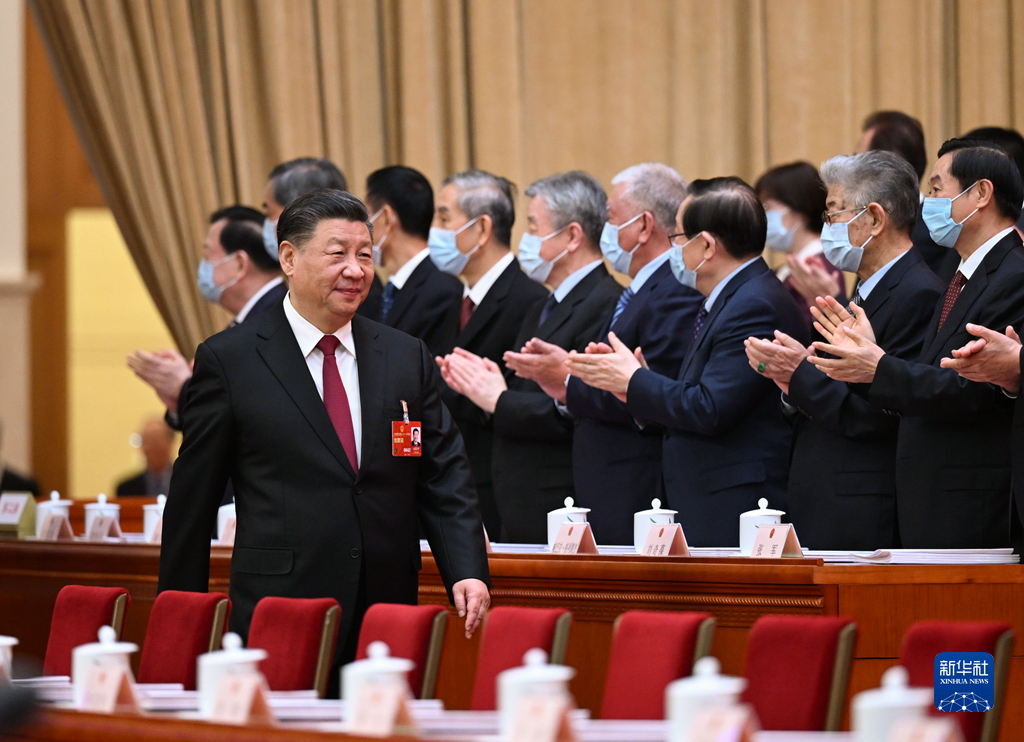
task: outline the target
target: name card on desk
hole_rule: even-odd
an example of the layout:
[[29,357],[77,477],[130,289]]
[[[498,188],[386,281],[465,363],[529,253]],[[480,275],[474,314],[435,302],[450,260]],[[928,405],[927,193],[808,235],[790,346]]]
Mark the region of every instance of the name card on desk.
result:
[[520,699],[511,735],[511,742],[574,742],[577,738],[570,722],[569,714],[571,706],[568,698],[558,695],[525,695]]
[[275,720],[266,697],[267,689],[263,675],[257,672],[226,674],[222,677],[218,685],[210,720],[216,723],[240,725],[254,724],[265,725],[273,725]]
[[8,492],[0,495],[0,535],[5,535],[9,537],[24,538],[30,535],[34,535],[35,521],[35,502],[30,493],[22,493]]
[[92,520],[86,535],[86,541],[101,542],[108,538],[122,538],[123,535],[119,526],[118,520],[115,516],[97,515]]
[[237,521],[235,517],[227,517],[224,527],[219,537],[218,542],[218,546],[233,546],[235,538],[236,528]]
[[963,742],[963,737],[958,725],[953,719],[931,718],[904,719],[894,725],[888,735],[887,742]]
[[749,705],[704,708],[694,715],[689,738],[692,742],[752,742],[760,727],[755,714]]
[[416,734],[416,729],[407,704],[408,690],[402,682],[366,682],[360,686],[358,695],[354,700],[346,726],[346,731],[351,734],[386,737],[395,734]]
[[794,528],[793,524],[783,524],[759,526],[750,557],[758,558],[804,557]]
[[71,541],[74,537],[67,516],[56,513],[47,513],[41,525],[38,540],[43,541]]
[[162,535],[162,515],[157,520],[151,533],[146,543],[161,545]]
[[691,556],[688,547],[681,525],[677,523],[670,524],[653,524],[649,530],[640,555],[646,556]]
[[598,554],[595,540],[589,523],[581,523],[565,522],[560,526],[554,541],[551,552],[553,554]]
[[130,674],[124,667],[112,665],[101,665],[90,668],[86,679],[81,711],[110,714],[115,712],[141,714]]

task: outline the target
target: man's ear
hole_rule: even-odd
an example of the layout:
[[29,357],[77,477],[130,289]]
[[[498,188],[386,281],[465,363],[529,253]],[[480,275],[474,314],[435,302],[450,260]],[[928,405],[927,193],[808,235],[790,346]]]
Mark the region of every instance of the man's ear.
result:
[[987,179],[980,179],[975,187],[977,194],[977,207],[982,208],[992,202],[994,198],[994,185]]
[[704,259],[707,260],[712,258],[716,254],[718,245],[715,237],[710,233],[706,231],[702,231],[699,235],[705,239]]
[[877,235],[883,231],[888,221],[888,216],[884,209],[876,202],[872,202],[868,207],[868,213],[871,218],[871,232],[872,236]]
[[641,231],[638,237],[638,242],[645,245],[653,236],[655,225],[655,219],[653,214],[649,211],[643,211],[640,219],[641,225]]
[[569,236],[569,241],[567,247],[570,253],[573,253],[581,247],[585,236],[582,228],[577,222],[571,222],[566,229]]
[[[493,220],[488,214],[481,215],[477,224],[480,228],[479,235],[479,242],[481,246],[483,246],[491,241],[494,235],[493,228]],[[473,229],[474,227],[469,228]]]
[[281,268],[285,275],[290,277],[294,274],[295,266],[295,262],[298,252],[298,248],[292,243],[286,240],[280,243],[280,258]]

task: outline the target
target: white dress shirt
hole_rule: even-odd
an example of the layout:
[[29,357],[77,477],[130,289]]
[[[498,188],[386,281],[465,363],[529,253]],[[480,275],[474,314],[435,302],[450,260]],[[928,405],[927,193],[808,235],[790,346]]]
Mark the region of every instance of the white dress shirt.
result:
[[464,297],[468,296],[472,299],[474,307],[479,307],[489,290],[504,271],[514,260],[514,254],[510,251],[504,256],[481,277],[471,289],[468,285],[464,287]]
[[878,285],[887,272],[902,258],[910,252],[908,250],[890,261],[879,269],[870,277],[857,285],[855,293],[859,293],[862,301],[867,299],[874,287]]
[[760,254],[742,264],[723,279],[711,292],[704,304],[705,309],[710,312],[715,301],[729,282],[741,271],[752,263],[760,258]]
[[283,282],[283,278],[278,276],[265,284],[254,294],[237,314],[234,321],[239,324],[243,322],[255,304],[267,293],[272,289]]
[[390,277],[389,282],[394,285],[396,290],[401,290],[411,275],[415,270],[429,255],[429,248],[424,248],[410,259]]
[[984,243],[965,261],[962,260],[958,268],[959,272],[963,274],[967,280],[970,280],[973,274],[990,251],[998,242],[1013,231],[1013,227],[1009,227],[999,232]]
[[[341,343],[335,353],[340,376],[348,399],[357,453],[357,461],[361,462],[361,408],[359,386],[358,368],[351,324],[348,323],[334,333]],[[285,315],[298,343],[321,400],[324,396],[323,381],[323,353],[316,347],[325,334],[299,314],[292,303],[290,291],[283,304]]]
[[603,263],[602,259],[598,259],[578,269],[563,280],[561,284],[554,290],[553,294],[557,302],[561,302],[587,275]]
[[650,276],[669,259],[672,247],[656,257],[640,269],[632,280],[629,286],[634,295],[639,292]]

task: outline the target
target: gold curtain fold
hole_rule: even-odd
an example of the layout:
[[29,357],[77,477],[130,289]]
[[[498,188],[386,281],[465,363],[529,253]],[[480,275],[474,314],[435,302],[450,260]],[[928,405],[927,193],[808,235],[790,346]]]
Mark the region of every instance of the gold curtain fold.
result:
[[222,321],[198,295],[193,277],[208,213],[229,202],[260,203],[267,170],[277,162],[297,156],[326,156],[340,164],[358,194],[368,173],[384,164],[403,163],[422,170],[436,185],[451,172],[474,166],[501,172],[522,186],[537,178],[572,167],[588,170],[604,182],[631,163],[654,160],[671,164],[689,179],[730,173],[753,180],[769,166],[804,158],[813,163],[853,149],[864,116],[880,108],[902,109],[922,120],[932,155],[944,139],[979,125],[1024,126],[1024,0],[522,0],[29,0],[85,149],[141,273],[180,348],[187,354]]

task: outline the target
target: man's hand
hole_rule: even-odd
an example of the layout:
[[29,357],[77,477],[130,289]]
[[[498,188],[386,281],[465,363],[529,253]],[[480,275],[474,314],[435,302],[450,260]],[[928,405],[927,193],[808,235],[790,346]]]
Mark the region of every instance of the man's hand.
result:
[[452,588],[454,601],[459,617],[466,617],[465,630],[467,639],[471,637],[474,632],[481,624],[486,614],[490,604],[490,596],[486,585],[483,581],[476,579],[465,579],[456,583]]
[[547,395],[564,405],[566,398],[565,381],[567,374],[565,363],[569,353],[562,348],[535,338],[527,342],[520,352],[507,351],[503,357],[507,367],[514,371],[517,377],[529,379],[537,383]]
[[940,362],[941,367],[955,369],[962,377],[972,381],[992,383],[1002,387],[1012,394],[1019,394],[1021,382],[1020,354],[1022,347],[1021,339],[1011,326],[1006,326],[1005,335],[979,325],[966,324],[967,331],[979,339],[971,341],[961,348],[952,350],[952,358],[943,358]]
[[571,351],[566,364],[571,374],[579,378],[590,386],[611,392],[625,403],[630,379],[635,372],[644,366],[641,362],[642,353],[639,347],[635,353],[619,340],[614,333],[609,333],[610,347],[603,344],[591,344],[583,354]]
[[825,296],[832,297],[840,293],[841,287],[837,278],[829,273],[824,261],[820,255],[811,256],[805,260],[795,255],[789,255],[787,260],[793,285],[809,304],[813,305],[815,298]]
[[816,321],[813,326],[830,342],[835,343],[834,336],[839,328],[852,329],[872,343],[876,342],[872,326],[865,312],[860,306],[852,304],[853,316],[845,307],[832,297],[819,297],[815,299],[817,306],[811,306],[810,310]]
[[814,342],[813,347],[817,352],[831,354],[837,358],[825,358],[811,355],[808,360],[831,378],[851,383],[872,383],[876,372],[878,362],[885,353],[880,347],[863,336],[855,330],[840,326],[833,335],[833,343]]
[[178,415],[178,399],[182,386],[192,375],[192,366],[179,352],[172,350],[165,350],[152,353],[138,350],[127,357],[127,365],[140,378],[154,388],[159,398],[173,414]]
[[499,397],[508,388],[498,365],[489,359],[483,358],[461,348],[456,348],[448,358],[442,373],[450,387],[458,391],[486,412],[493,414]]
[[798,366],[812,354],[813,350],[804,346],[799,341],[776,329],[774,341],[751,337],[744,341],[750,366],[756,371],[764,376],[773,380],[785,394],[789,394],[789,384],[792,376]]

